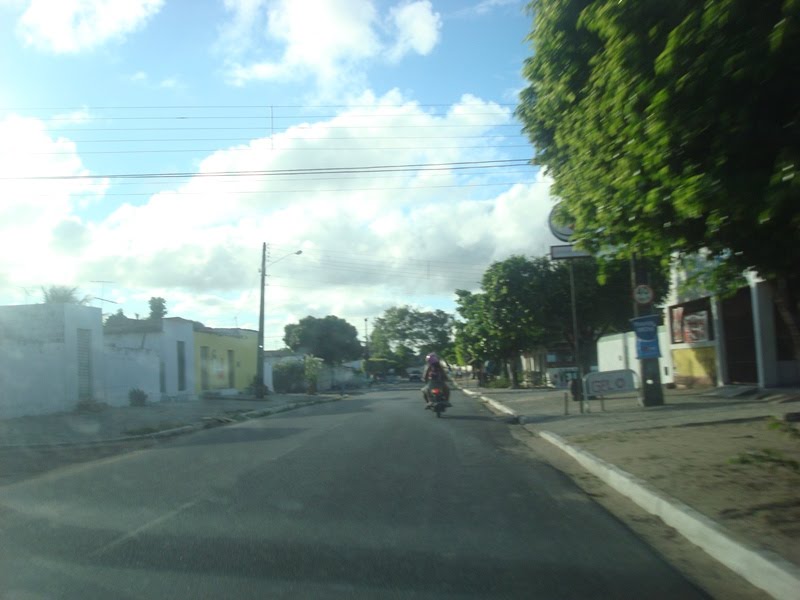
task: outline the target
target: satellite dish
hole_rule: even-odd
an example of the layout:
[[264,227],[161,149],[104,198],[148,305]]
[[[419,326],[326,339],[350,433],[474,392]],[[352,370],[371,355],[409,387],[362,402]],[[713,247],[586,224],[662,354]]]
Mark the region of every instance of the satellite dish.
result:
[[564,226],[556,224],[553,219],[556,208],[555,206],[551,211],[547,221],[551,232],[559,241],[569,242],[574,233],[572,226]]

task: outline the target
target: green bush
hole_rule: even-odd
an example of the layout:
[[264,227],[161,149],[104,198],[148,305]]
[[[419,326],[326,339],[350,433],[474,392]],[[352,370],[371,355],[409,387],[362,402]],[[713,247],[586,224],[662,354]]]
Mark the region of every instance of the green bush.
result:
[[138,388],[132,388],[129,392],[129,404],[132,406],[145,406],[147,403],[148,395],[142,390]]
[[492,379],[485,384],[485,387],[492,388],[509,388],[510,384],[509,379],[503,376],[499,376]]
[[305,367],[304,362],[296,361],[289,361],[279,363],[273,366],[273,386],[276,393],[302,393],[306,391],[306,386]]

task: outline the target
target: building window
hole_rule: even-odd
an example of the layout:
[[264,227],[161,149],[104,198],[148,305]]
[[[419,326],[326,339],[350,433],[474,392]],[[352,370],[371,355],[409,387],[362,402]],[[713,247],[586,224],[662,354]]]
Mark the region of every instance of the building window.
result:
[[178,391],[186,391],[186,362],[185,341],[177,341],[177,357]]
[[714,340],[713,320],[711,310],[710,300],[708,297],[669,307],[671,338],[672,344],[706,342]]

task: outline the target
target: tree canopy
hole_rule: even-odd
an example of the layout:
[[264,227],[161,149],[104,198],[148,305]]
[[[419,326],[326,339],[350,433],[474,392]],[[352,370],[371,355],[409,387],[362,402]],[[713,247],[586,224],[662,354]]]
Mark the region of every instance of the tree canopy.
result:
[[41,287],[43,302],[47,304],[63,303],[64,304],[75,304],[84,305],[89,303],[91,297],[87,296],[79,297],[78,288],[74,287],[59,285],[51,285],[47,288]]
[[751,269],[775,284],[779,306],[793,303],[795,333],[800,285],[800,172],[800,7],[795,0],[763,0],[755,10],[751,0],[673,0],[669,2],[643,2],[639,0],[534,0],[528,5],[535,22],[530,38],[535,53],[526,62],[524,72],[530,84],[521,94],[517,113],[535,147],[535,159],[554,179],[553,191],[561,200],[561,220],[573,223],[578,243],[590,251],[613,249],[619,256],[638,252],[667,261],[671,255],[707,252],[711,259],[742,271]]
[[132,320],[123,314],[125,313],[121,307],[117,312],[110,315],[106,318],[105,323],[106,326],[123,326]]
[[151,297],[149,301],[149,309],[150,311],[148,319],[155,320],[163,319],[167,315],[166,300],[161,297]]
[[382,316],[375,319],[370,337],[370,351],[373,356],[390,358],[403,367],[411,366],[423,356],[430,352],[436,352],[446,358],[452,354],[452,341],[453,320],[451,315],[441,310],[427,311],[415,309],[409,306],[399,306],[387,309]]
[[[481,291],[475,294],[461,289],[457,293],[458,312],[461,318],[457,326],[456,347],[460,357],[467,362],[490,359],[503,359],[513,366],[520,353],[559,344],[574,345],[569,274],[569,265],[562,261],[553,261],[546,257],[534,258],[514,256],[489,266],[482,279]],[[579,347],[584,368],[588,368],[596,342],[603,334],[629,330],[629,320],[633,315],[629,264],[625,261],[610,261],[603,265],[590,258],[573,260],[578,322]],[[658,299],[666,294],[668,286],[666,273],[656,265],[651,270],[651,284]],[[517,374],[511,370],[512,383]]]
[[308,316],[302,319],[297,324],[289,324],[285,326],[284,342],[293,351],[306,353],[322,359],[326,364],[338,364],[342,362],[359,358],[363,356],[363,348],[358,339],[358,333],[355,327],[343,319],[330,315],[323,318]]

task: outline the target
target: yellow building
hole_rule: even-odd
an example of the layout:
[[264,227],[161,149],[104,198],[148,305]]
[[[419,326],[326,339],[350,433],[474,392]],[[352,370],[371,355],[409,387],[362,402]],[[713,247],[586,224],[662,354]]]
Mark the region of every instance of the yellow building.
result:
[[252,330],[239,329],[200,328],[194,332],[195,355],[196,390],[198,394],[209,391],[234,389],[244,392],[252,383],[256,373],[258,333]]

